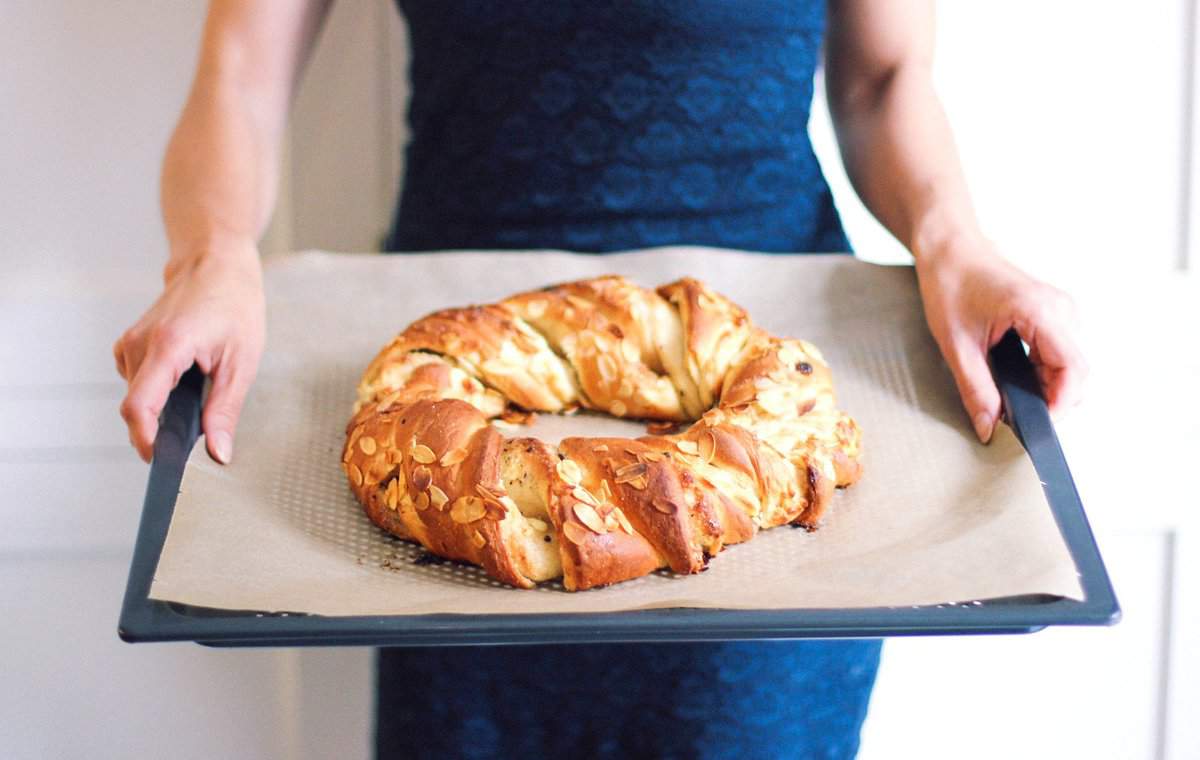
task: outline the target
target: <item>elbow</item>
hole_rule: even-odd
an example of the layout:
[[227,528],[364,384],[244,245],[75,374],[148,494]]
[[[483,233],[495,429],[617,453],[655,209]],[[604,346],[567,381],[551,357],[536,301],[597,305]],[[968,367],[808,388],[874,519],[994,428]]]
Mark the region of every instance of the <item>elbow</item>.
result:
[[932,60],[927,57],[913,57],[877,66],[866,70],[844,71],[831,60],[827,66],[826,81],[827,97],[831,114],[836,121],[842,121],[864,115],[875,114],[883,108],[897,91],[914,86],[932,88]]

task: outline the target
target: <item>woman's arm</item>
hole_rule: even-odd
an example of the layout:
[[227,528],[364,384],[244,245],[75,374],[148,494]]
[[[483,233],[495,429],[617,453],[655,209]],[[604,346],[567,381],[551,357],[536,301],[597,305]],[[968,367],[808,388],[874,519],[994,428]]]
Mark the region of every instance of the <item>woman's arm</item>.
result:
[[1055,411],[1076,402],[1087,369],[1076,343],[1073,305],[1065,294],[1028,276],[999,256],[980,232],[947,120],[933,87],[931,72],[934,33],[933,0],[829,0],[829,26],[826,50],[826,81],[831,113],[849,178],[869,209],[913,253],[929,327],[953,373],[964,405],[981,440],[989,440],[1000,412],[1000,399],[987,363],[987,352],[1009,328],[1015,328],[1028,344],[1050,407]]
[[165,156],[161,182],[161,203],[170,252],[164,271],[164,291],[146,313],[118,339],[113,350],[119,372],[129,385],[120,409],[135,449],[148,462],[157,430],[157,419],[170,391],[194,361],[213,381],[201,421],[210,455],[224,463],[231,458],[233,434],[243,401],[256,372],[266,333],[260,266],[256,244],[269,219],[276,197],[278,154],[289,104],[298,76],[329,5],[329,0],[213,0],[203,34],[199,64],[190,94]]

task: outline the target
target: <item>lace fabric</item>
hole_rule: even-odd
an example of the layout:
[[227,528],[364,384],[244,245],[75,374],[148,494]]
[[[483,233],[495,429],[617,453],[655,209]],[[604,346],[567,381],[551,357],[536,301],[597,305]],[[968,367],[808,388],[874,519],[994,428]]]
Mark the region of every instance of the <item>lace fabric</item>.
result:
[[850,249],[807,134],[814,73],[824,28],[824,3],[795,0],[558,0],[398,0],[410,27],[412,96],[408,116],[412,132],[398,212],[387,246],[390,251],[459,248],[562,248],[601,251],[674,243],[692,243],[768,251],[843,252]]

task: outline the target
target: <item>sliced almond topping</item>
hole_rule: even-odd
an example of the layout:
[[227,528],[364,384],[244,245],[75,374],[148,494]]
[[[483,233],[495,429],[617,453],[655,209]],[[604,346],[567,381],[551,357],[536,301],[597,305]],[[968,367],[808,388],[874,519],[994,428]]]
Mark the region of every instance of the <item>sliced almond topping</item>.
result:
[[348,463],[353,453],[353,449],[349,444],[345,448],[342,460],[344,463]]
[[576,502],[573,506],[573,512],[578,519],[591,530],[598,534],[605,534],[607,531],[604,521],[593,507],[582,502]]
[[569,459],[563,459],[558,462],[556,469],[559,476],[567,483],[573,486],[578,485],[582,479],[582,473],[577,463]]
[[634,385],[631,379],[627,378],[623,378],[618,390],[617,395],[622,398],[630,398],[634,392]]
[[627,483],[644,475],[647,470],[647,464],[639,462],[622,467],[615,472],[615,484]]
[[676,513],[678,511],[678,507],[674,502],[660,497],[657,497],[652,500],[652,504],[656,511],[669,515]]
[[639,456],[649,462],[655,463],[663,460],[663,454],[656,451],[646,451]]
[[540,299],[536,299],[530,301],[525,304],[525,312],[531,317],[535,319],[542,317],[547,309],[548,304],[546,300]]
[[592,447],[592,452],[599,453],[606,452],[610,449],[607,444],[599,444]]
[[596,507],[600,506],[601,502],[587,490],[581,486],[576,486],[571,494],[581,501]]
[[360,449],[365,455],[370,456],[374,454],[377,449],[377,445],[375,439],[370,436],[365,435],[360,437],[358,443]]
[[436,508],[441,510],[448,500],[448,498],[444,491],[437,486],[431,484],[428,489],[430,503]]
[[590,310],[594,307],[591,302],[575,294],[566,294],[565,299],[573,306],[581,310],[586,311]]
[[574,333],[568,333],[561,339],[560,344],[561,349],[564,354],[569,357],[573,355],[577,344],[577,339]]
[[507,509],[504,503],[500,501],[484,499],[484,504],[486,512],[486,518],[493,521],[503,521],[507,513]]
[[699,450],[698,445],[694,441],[683,439],[676,442],[676,447],[682,452],[693,455],[697,455]]
[[430,499],[428,493],[424,491],[419,493],[414,501],[414,505],[417,510],[424,511],[430,506]]
[[444,467],[450,467],[458,464],[465,460],[469,452],[464,448],[458,448],[447,452],[440,460],[439,464]]
[[601,377],[602,383],[607,386],[617,377],[617,370],[616,363],[610,355],[606,354],[601,354],[597,361],[597,368]]
[[615,531],[619,529],[620,525],[617,519],[611,511],[603,518],[607,531]]
[[611,414],[617,417],[622,417],[627,413],[628,409],[627,405],[619,399],[612,402],[609,408]]
[[699,443],[699,454],[705,463],[711,463],[715,455],[717,444],[715,434],[710,429],[701,436]]
[[411,481],[413,486],[417,491],[423,492],[432,484],[432,473],[428,468],[422,465],[415,468],[413,472]]
[[633,363],[640,362],[641,354],[639,349],[631,340],[621,340],[621,350],[622,354],[628,362]]
[[588,530],[578,523],[572,522],[568,522],[563,525],[562,530],[563,535],[572,543],[579,545],[583,544],[591,534]]
[[499,501],[504,495],[502,491],[494,489],[482,483],[476,483],[475,490],[484,500],[492,500]]
[[645,476],[640,476],[629,481],[629,485],[639,491],[647,489],[648,482]]
[[525,519],[531,528],[532,527],[535,531],[543,533],[547,532],[549,529],[549,524],[545,521],[539,518],[534,517],[530,517]]
[[462,524],[466,524],[482,518],[486,513],[486,509],[482,500],[477,497],[467,496],[455,500],[451,508],[450,513],[451,519],[456,522]]
[[362,486],[364,480],[362,471],[353,463],[348,464],[348,475],[355,486],[360,487]]
[[396,390],[384,397],[377,405],[376,410],[379,413],[387,412],[392,406],[399,399],[404,392],[401,390]]
[[390,464],[396,465],[402,463],[403,459],[403,453],[400,449],[392,448],[387,451],[385,459]]
[[624,513],[619,507],[612,509],[611,515],[614,516],[624,531],[632,535],[635,532],[633,527]]
[[437,458],[433,450],[424,444],[419,444],[414,446],[412,455],[414,460],[422,464],[429,464],[434,462]]
[[472,542],[476,548],[483,548],[487,542],[485,536],[478,530],[474,530],[472,537]]
[[611,488],[607,479],[602,479],[600,487],[600,498],[602,502],[607,503],[612,501],[612,493]]
[[396,480],[391,480],[388,484],[385,494],[385,500],[388,508],[394,511],[397,507],[398,491]]

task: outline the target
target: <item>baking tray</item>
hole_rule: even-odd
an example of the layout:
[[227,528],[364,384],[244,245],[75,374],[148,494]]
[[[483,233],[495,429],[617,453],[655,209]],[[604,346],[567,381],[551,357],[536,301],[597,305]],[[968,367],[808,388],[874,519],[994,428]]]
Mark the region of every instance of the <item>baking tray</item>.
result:
[[217,609],[152,600],[149,591],[170,524],[186,461],[198,436],[204,376],[193,366],[170,396],[162,416],[118,628],[121,639],[131,642],[186,640],[213,646],[417,646],[827,638],[949,634],[1028,633],[1053,625],[1111,625],[1120,618],[1119,606],[1022,341],[1011,330],[991,352],[992,365],[1010,424],[1027,451],[1044,486],[1047,501],[1076,566],[1084,595],[1083,601],[1047,596],[1022,596],[923,606],[829,609],[737,610],[675,608],[606,613],[453,615],[449,614],[333,617],[296,613]]

